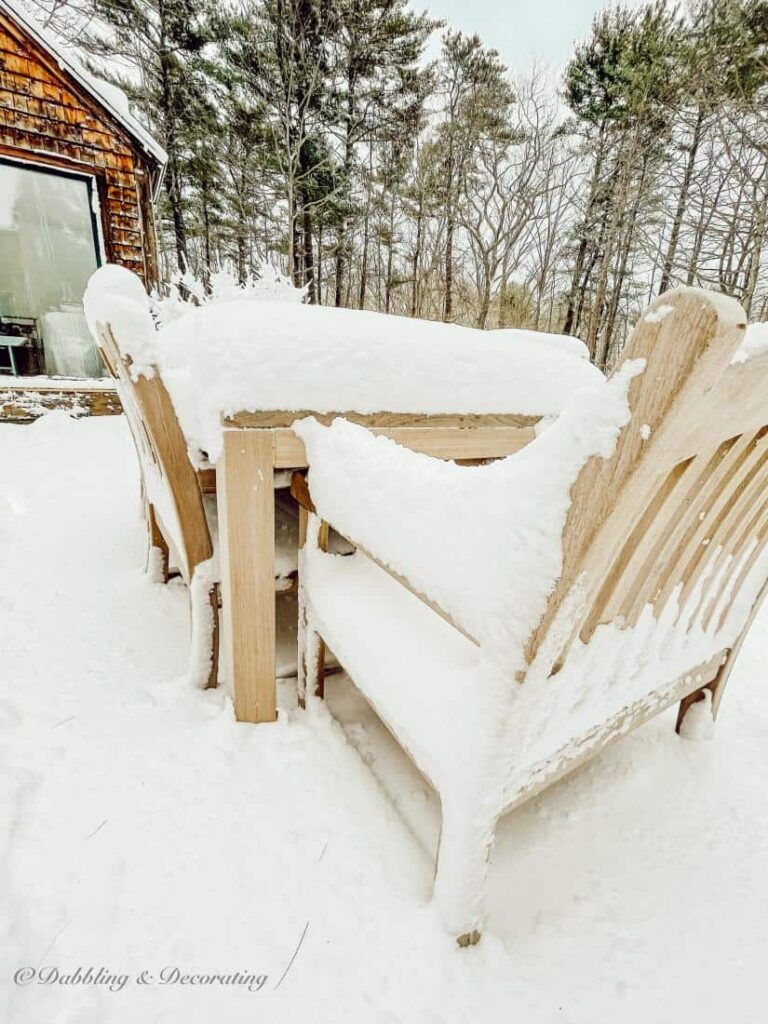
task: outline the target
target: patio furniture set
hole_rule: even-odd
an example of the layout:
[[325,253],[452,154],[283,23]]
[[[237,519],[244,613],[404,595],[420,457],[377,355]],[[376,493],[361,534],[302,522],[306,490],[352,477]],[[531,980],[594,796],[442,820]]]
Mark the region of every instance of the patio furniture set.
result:
[[[325,650],[329,649],[441,797],[443,819],[434,893],[446,926],[463,946],[477,942],[483,927],[483,889],[497,820],[672,704],[679,703],[678,731],[692,708],[713,716],[768,581],[768,352],[740,359],[746,319],[738,302],[688,287],[661,296],[640,319],[618,364],[606,381],[566,343],[547,350],[553,368],[566,361],[580,387],[548,409],[470,409],[446,387],[445,409],[371,410],[321,404],[320,409],[251,407],[223,410],[215,462],[215,500],[205,497],[211,469],[197,459],[184,424],[181,374],[150,355],[156,332],[137,278],[132,284],[106,267],[93,278],[85,304],[105,362],[115,377],[139,457],[150,549],[164,579],[174,566],[189,584],[193,623],[191,673],[201,685],[227,684],[240,722],[269,723],[277,718],[275,675],[275,594],[287,578],[276,562],[275,528],[290,495],[300,508],[298,679],[300,700],[308,709],[323,695]],[[314,310],[284,314],[311,320]],[[193,313],[174,327],[191,329]]]

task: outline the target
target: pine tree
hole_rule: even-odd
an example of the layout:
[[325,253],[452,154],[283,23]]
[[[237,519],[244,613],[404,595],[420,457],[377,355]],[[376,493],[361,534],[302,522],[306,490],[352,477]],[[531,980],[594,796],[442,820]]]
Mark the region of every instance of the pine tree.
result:
[[342,153],[340,183],[344,194],[339,199],[342,216],[338,228],[335,264],[335,305],[347,303],[347,269],[349,261],[349,222],[358,209],[356,190],[359,180],[358,148],[377,138],[390,137],[394,125],[403,124],[403,111],[425,93],[424,84],[431,70],[420,68],[425,42],[438,23],[423,14],[416,14],[409,10],[407,0],[335,0],[334,43],[337,57],[335,99]]
[[590,39],[578,48],[565,73],[565,97],[576,118],[576,128],[582,130],[592,162],[592,174],[581,225],[563,329],[567,334],[579,330],[586,312],[585,339],[596,363],[604,367],[611,351],[617,313],[626,287],[642,212],[653,213],[655,188],[672,126],[672,113],[681,85],[679,71],[683,34],[680,18],[661,0],[635,11],[616,7],[596,17]]
[[185,179],[195,152],[195,144],[204,134],[212,116],[209,98],[210,81],[207,76],[203,49],[214,37],[213,24],[214,0],[122,0],[118,5],[111,0],[90,0],[95,22],[83,40],[91,54],[108,57],[120,56],[135,72],[120,79],[119,83],[142,113],[169,156],[164,180],[166,200],[172,224],[177,264],[183,271],[189,266],[188,231],[185,203]]
[[[222,60],[269,137],[269,159],[273,161],[278,188],[282,191],[287,213],[284,247],[290,272],[296,285],[309,284],[310,294],[315,295],[313,244],[313,218],[316,210],[336,188],[333,171],[334,155],[326,142],[331,105],[329,82],[332,75],[333,50],[330,44],[335,16],[331,5],[313,0],[248,0],[240,15],[229,20],[226,40],[222,47]],[[322,194],[323,185],[330,189],[330,194]]]

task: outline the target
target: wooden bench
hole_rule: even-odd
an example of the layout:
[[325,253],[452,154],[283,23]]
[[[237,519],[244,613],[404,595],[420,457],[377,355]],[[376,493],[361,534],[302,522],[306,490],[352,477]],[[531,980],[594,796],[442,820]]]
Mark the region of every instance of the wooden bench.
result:
[[[313,695],[322,695],[324,643],[328,645],[441,795],[443,821],[434,892],[446,924],[463,946],[477,941],[482,927],[485,877],[498,816],[536,795],[622,735],[679,700],[678,731],[691,705],[706,699],[714,716],[744,637],[766,591],[768,528],[768,353],[742,362],[731,362],[745,331],[745,314],[735,301],[697,289],[682,289],[660,297],[637,324],[621,361],[645,359],[645,369],[628,387],[629,418],[610,457],[592,456],[574,479],[562,541],[562,569],[540,617],[521,648],[520,668],[508,682],[508,694],[493,713],[498,716],[497,739],[482,754],[483,764],[452,787],[444,780],[452,777],[424,736],[435,735],[397,717],[378,676],[377,689],[365,682],[397,640],[388,634],[385,604],[360,589],[383,568],[390,588],[404,592],[429,628],[430,616],[441,616],[442,645],[470,662],[473,630],[413,586],[401,564],[395,571],[377,551],[377,567],[358,562],[347,610],[363,607],[377,625],[371,629],[368,659],[361,653],[359,623],[354,644],[343,619],[343,589],[327,587],[319,570],[335,557],[324,553],[328,515],[300,477],[293,491],[305,510],[305,546],[300,567],[301,683],[309,707]],[[642,689],[620,706],[602,711],[601,650],[615,650],[617,638],[632,659],[632,645],[642,643],[643,672],[626,665]],[[446,726],[457,759],[467,747],[476,696],[455,686],[445,701],[423,712]],[[574,733],[565,743],[547,708],[573,708]],[[418,699],[420,679],[405,667],[403,677],[390,679],[392,688],[406,688]]]

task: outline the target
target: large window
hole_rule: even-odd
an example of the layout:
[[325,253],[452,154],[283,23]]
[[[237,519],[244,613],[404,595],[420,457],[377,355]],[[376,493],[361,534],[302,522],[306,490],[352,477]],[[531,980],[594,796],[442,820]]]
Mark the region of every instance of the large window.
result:
[[86,325],[82,302],[87,280],[100,263],[91,182],[89,178],[0,161],[0,355],[7,340],[13,345],[17,372],[82,377],[103,376],[102,364]]

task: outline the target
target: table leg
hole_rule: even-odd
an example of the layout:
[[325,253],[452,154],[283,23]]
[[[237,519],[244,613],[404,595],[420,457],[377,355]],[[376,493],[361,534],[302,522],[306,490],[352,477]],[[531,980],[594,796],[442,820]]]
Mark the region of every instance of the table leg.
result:
[[226,678],[233,697],[236,720],[255,723],[276,721],[274,547],[274,436],[272,430],[224,429],[224,452],[217,466],[217,501],[219,513],[219,555],[221,564]]

